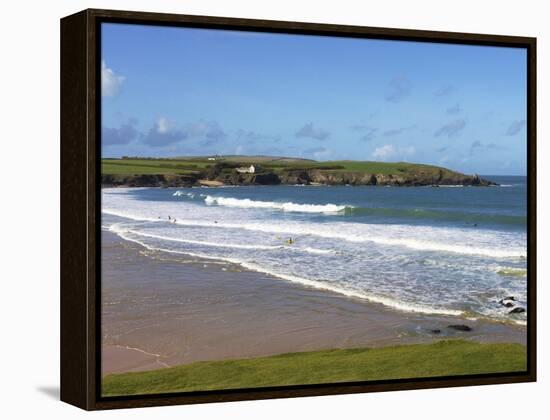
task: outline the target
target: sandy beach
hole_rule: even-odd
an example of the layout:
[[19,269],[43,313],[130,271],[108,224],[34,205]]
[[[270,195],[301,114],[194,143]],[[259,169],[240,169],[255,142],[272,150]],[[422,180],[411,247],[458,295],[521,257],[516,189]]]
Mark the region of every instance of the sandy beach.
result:
[[[102,237],[102,374],[156,369],[203,360],[219,360],[263,356],[289,352],[427,342],[443,338],[461,337],[483,342],[512,342],[525,343],[525,327],[499,323],[394,311],[381,305],[295,284],[273,277],[215,261],[149,251],[137,244],[123,240],[113,233],[103,231]],[[449,329],[452,324],[466,324],[473,329],[467,332]]]

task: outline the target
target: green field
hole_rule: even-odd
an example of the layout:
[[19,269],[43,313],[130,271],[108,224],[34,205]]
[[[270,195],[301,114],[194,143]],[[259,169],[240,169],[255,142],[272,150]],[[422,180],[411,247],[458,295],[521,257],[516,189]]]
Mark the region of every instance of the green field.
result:
[[129,175],[152,174],[160,175],[175,174],[189,174],[196,173],[220,162],[246,166],[252,164],[259,165],[276,173],[282,171],[292,169],[313,169],[317,168],[329,171],[343,171],[390,175],[406,174],[414,172],[435,173],[444,168],[428,165],[401,162],[347,161],[327,161],[319,162],[307,159],[259,156],[221,156],[212,161],[205,157],[198,157],[163,159],[144,158],[102,159],[102,175]]
[[427,344],[419,344],[374,348],[342,349],[284,354],[267,357],[234,360],[198,362],[154,371],[106,375],[102,382],[102,395],[107,396],[211,390],[344,382],[427,377],[522,371],[526,370],[526,348],[519,344],[483,344],[462,340],[450,340]]
[[170,159],[102,159],[102,174],[119,175],[157,174],[159,175],[174,174],[185,174],[194,173],[208,166],[207,161],[197,161]]
[[337,161],[325,162],[325,164],[329,164],[343,166],[344,170],[388,175],[389,174],[409,173],[415,171],[423,171],[429,173],[438,171],[442,168],[436,166],[403,162],[387,162],[365,161],[352,161],[347,160],[343,161]]

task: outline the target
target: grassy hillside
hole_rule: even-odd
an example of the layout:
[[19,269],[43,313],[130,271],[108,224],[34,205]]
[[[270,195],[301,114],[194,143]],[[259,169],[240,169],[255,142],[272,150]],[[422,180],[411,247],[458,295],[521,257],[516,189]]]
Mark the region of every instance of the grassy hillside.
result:
[[[258,156],[224,156],[212,161],[205,157],[197,157],[166,159],[102,159],[102,174],[109,175],[127,175],[150,174],[160,175],[173,174],[186,174],[195,173],[217,163],[223,162],[241,165],[257,164],[276,173],[294,169],[320,169],[337,173],[343,171],[375,174],[394,175],[405,175],[418,172],[426,174],[437,173],[441,168],[435,166],[402,162],[396,163],[365,161],[329,161],[319,162],[307,159]],[[444,169],[448,173],[454,172]]]
[[422,171],[428,173],[434,173],[442,169],[452,172],[443,168],[431,165],[419,164],[403,162],[387,162],[365,161],[354,161],[347,160],[343,161],[337,161],[325,162],[328,164],[343,166],[343,169],[349,171],[355,171],[380,174],[388,175],[390,174],[394,175],[411,173],[417,171]]
[[484,344],[461,340],[452,340],[433,343],[375,348],[343,349],[284,354],[268,357],[221,361],[201,362],[153,371],[107,375],[102,382],[102,395],[107,396],[242,388],[293,385],[424,377],[522,371],[526,370],[526,348],[519,344]]
[[171,159],[102,159],[102,174],[121,175],[154,174],[160,175],[173,174],[183,174],[194,173],[209,166],[208,161],[198,161]]

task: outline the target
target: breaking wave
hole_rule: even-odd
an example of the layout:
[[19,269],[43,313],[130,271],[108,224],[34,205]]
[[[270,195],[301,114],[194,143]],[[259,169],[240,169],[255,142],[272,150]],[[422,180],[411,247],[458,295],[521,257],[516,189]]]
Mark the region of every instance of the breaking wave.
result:
[[248,199],[244,199],[221,197],[217,197],[208,195],[203,199],[207,205],[216,205],[229,207],[250,208],[259,208],[279,210],[286,212],[320,213],[337,213],[342,212],[350,207],[345,205],[327,204],[320,205],[314,204],[301,204],[290,202],[283,202],[261,201]]

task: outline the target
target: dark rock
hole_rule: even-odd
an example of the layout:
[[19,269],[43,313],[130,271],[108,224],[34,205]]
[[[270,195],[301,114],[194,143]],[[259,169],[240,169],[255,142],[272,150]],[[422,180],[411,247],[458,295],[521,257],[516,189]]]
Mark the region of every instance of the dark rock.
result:
[[308,171],[304,169],[297,169],[295,170],[287,170],[282,173],[280,178],[281,178],[279,182],[286,184],[291,184],[291,185],[295,184],[306,185],[312,180]]
[[441,330],[439,329],[432,329],[431,328],[430,333],[435,334],[440,334],[441,332]]
[[197,177],[193,175],[153,175],[143,174],[141,175],[102,175],[102,186],[115,186],[138,187],[188,187],[193,185],[197,182]]
[[479,185],[481,184],[481,180],[479,176],[480,175],[475,174],[473,178],[471,180],[471,185]]
[[514,296],[509,296],[498,301],[499,304],[506,307],[512,307],[515,305],[511,302],[513,302],[516,300]]
[[[403,187],[448,185],[481,186],[497,185],[493,182],[482,178],[478,175],[467,175],[441,168],[437,171],[423,169],[421,165],[409,170],[400,168],[397,173],[391,174],[369,173],[362,171],[344,170],[343,166],[332,165],[324,167],[318,166],[311,168],[289,168],[273,170],[256,165],[255,173],[237,173],[236,168],[243,165],[236,162],[217,162],[205,168],[195,168],[187,174],[159,175],[154,174],[128,175],[118,175],[102,174],[102,186],[161,187],[180,187],[198,185],[200,179],[223,182],[228,185],[264,185],[293,184],[356,185],[399,186]],[[515,300],[512,296],[503,300]]]
[[526,310],[524,308],[520,307],[517,307],[513,309],[509,312],[509,314],[513,314],[524,313]]
[[453,329],[459,331],[466,331],[464,332],[472,331],[472,328],[466,325],[462,324],[458,324],[456,325],[449,325],[448,328]]
[[256,184],[265,185],[277,185],[281,183],[281,181],[278,176],[274,173],[268,172],[264,172],[266,173],[261,173],[254,176],[252,180],[252,183]]

